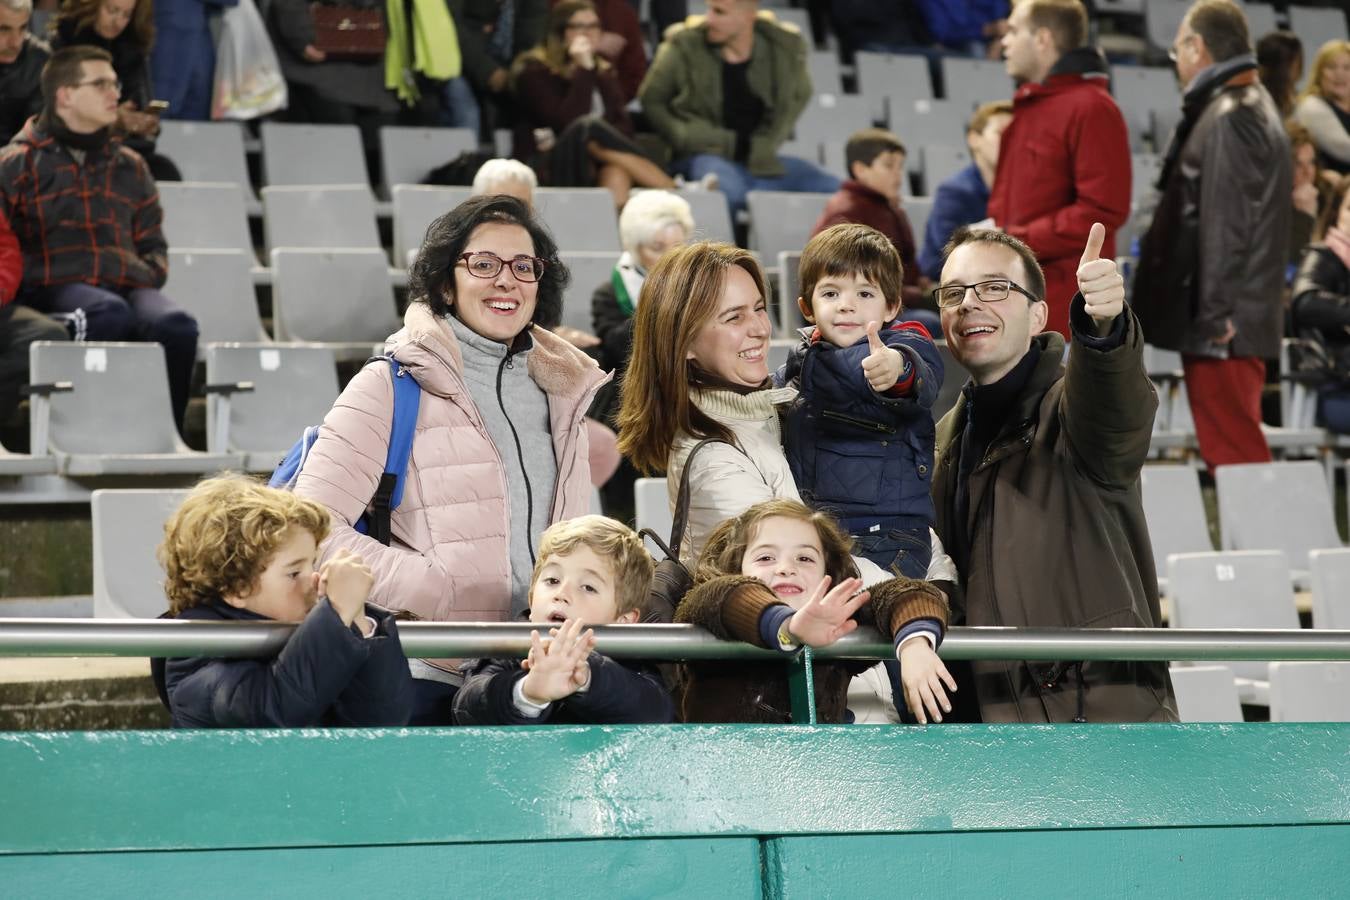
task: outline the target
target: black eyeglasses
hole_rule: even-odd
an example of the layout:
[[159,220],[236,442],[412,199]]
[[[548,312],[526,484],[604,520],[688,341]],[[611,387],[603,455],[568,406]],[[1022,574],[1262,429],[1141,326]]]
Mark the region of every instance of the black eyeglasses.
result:
[[961,305],[968,289],[973,289],[980,300],[987,303],[995,303],[1005,300],[1014,291],[1022,294],[1032,301],[1039,299],[1024,288],[1009,279],[995,279],[972,284],[946,284],[932,290],[931,295],[937,305],[941,308],[949,308]]
[[504,266],[508,266],[512,275],[517,281],[531,283],[539,281],[547,266],[547,261],[541,258],[524,255],[518,255],[509,260],[505,260],[493,253],[485,251],[463,253],[460,257],[470,275],[485,279],[495,278],[501,271]]

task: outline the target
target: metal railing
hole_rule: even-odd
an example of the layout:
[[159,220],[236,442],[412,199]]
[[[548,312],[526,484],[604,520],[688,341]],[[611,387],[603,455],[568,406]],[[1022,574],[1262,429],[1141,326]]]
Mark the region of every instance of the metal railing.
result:
[[[973,660],[1062,660],[1191,661],[1214,660],[1350,660],[1350,631],[1317,630],[1181,629],[1095,629],[954,627],[948,630],[941,649],[942,658]],[[290,624],[117,619],[19,618],[0,620],[0,657],[9,656],[259,656],[277,653],[297,626]],[[623,625],[596,627],[597,651],[620,658],[667,660],[751,660],[782,659],[780,653],[739,642],[720,640],[701,628],[689,625]],[[403,648],[409,657],[524,657],[529,649],[529,632],[537,626],[526,623],[439,623],[407,621],[398,624]],[[889,659],[893,652],[892,644],[873,628],[861,628],[830,646],[812,652],[819,659]]]

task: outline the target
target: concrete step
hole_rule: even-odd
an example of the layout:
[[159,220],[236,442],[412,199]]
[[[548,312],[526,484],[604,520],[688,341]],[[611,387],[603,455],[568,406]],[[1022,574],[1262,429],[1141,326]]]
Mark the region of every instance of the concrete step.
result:
[[149,660],[144,658],[110,658],[25,657],[0,659],[0,730],[47,731],[149,729],[169,727],[169,718],[158,697],[150,677]]

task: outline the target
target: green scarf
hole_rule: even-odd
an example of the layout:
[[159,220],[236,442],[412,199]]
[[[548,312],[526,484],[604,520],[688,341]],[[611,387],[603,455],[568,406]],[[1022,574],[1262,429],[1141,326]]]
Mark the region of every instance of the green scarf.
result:
[[[410,105],[420,99],[414,72],[420,73],[433,80],[444,81],[458,77],[461,72],[461,59],[455,25],[443,0],[413,0],[413,25],[410,38],[403,0],[387,0],[388,39],[385,57],[386,65],[386,87],[394,91],[403,103]],[[412,60],[409,65],[410,43]]]

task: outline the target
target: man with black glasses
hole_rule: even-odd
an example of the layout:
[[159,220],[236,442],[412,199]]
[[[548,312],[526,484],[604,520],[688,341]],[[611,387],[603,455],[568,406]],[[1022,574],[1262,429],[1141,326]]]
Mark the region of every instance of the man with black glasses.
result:
[[[937,533],[957,566],[962,590],[952,600],[953,624],[1025,627],[1156,627],[1160,621],[1156,575],[1140,494],[1139,473],[1147,453],[1157,400],[1142,363],[1143,340],[1137,320],[1124,303],[1123,281],[1112,260],[1099,258],[1106,229],[1094,223],[1077,271],[1078,292],[1070,304],[1070,344],[1066,362],[1064,337],[1055,332],[1042,333],[1047,321],[1044,275],[1028,245],[1002,232],[959,228],[947,248],[941,283],[934,293],[950,351],[972,375],[960,402],[938,424],[933,485]],[[961,686],[953,698],[967,715],[974,700],[984,721],[1173,721],[1177,719],[1165,663],[982,661],[952,668]]]

